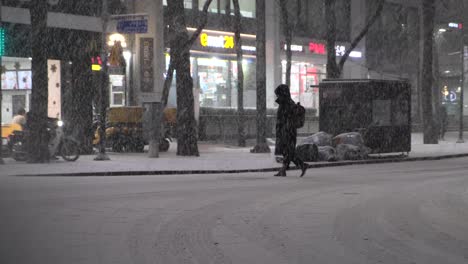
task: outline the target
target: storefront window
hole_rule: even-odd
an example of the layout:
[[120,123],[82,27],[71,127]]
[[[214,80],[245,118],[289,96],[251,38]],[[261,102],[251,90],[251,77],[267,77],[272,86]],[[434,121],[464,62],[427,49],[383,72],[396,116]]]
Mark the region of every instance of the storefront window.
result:
[[[234,5],[232,0],[213,0],[209,8],[209,12],[223,14],[231,13],[229,14],[234,15]],[[254,18],[255,16],[255,1],[247,0],[239,0],[239,6],[241,14],[241,16],[249,18]],[[202,10],[206,0],[199,0],[199,9]]]
[[110,85],[111,91],[110,96],[111,96],[110,100],[111,106],[124,106],[125,104],[125,75],[109,75]]
[[[325,67],[320,65],[315,65],[310,63],[300,62],[293,62],[291,69],[291,81],[290,90],[292,99],[296,102],[300,102],[305,108],[318,109],[319,107],[319,94],[318,85],[325,77]],[[282,67],[283,71],[282,78],[284,84],[286,77],[286,61],[282,61]]]
[[216,58],[197,58],[198,66],[198,74],[200,89],[200,107],[225,107],[231,104],[229,91],[231,86],[228,82],[229,62],[228,60],[223,60]]
[[[228,58],[214,57],[191,57],[191,74],[194,79],[194,94],[195,98],[198,102],[200,107],[219,108],[237,108],[237,61]],[[256,108],[255,67],[255,60],[250,58],[243,61],[244,79],[244,108]],[[168,99],[168,106],[172,107],[176,107],[177,103],[176,98],[176,78],[174,77]],[[168,69],[169,57],[166,57],[166,67]]]
[[[184,8],[188,9],[192,9],[193,7],[193,0],[184,0]],[[167,6],[167,1],[169,0],[163,0],[163,5],[166,6]]]
[[2,104],[2,123],[10,123],[12,119],[21,108],[29,111],[31,89],[32,87],[31,61],[27,58],[2,57],[2,61],[1,88],[3,93]]

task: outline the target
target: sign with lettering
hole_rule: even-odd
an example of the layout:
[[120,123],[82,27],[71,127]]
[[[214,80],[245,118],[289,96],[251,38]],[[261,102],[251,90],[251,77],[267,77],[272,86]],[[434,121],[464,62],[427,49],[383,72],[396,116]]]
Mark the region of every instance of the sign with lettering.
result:
[[201,46],[206,47],[220,48],[227,49],[233,49],[235,44],[234,43],[234,36],[224,35],[226,36],[211,36],[206,33],[202,33],[200,36],[200,42]]
[[[310,42],[309,45],[309,51],[316,54],[325,55],[326,53],[326,48],[325,44],[321,43]],[[342,45],[337,45],[335,46],[336,56],[342,56],[344,55],[346,51],[346,47]],[[361,58],[362,56],[362,52],[358,51],[352,51],[349,56],[355,58]]]
[[140,65],[141,71],[140,86],[141,92],[154,92],[154,86],[153,59],[154,55],[153,46],[153,38],[140,38],[140,55],[141,67]]
[[[291,45],[291,51],[298,52],[303,52],[304,50],[303,46],[301,45]],[[283,49],[286,50],[287,50],[287,44],[284,44]]]
[[148,31],[148,20],[144,19],[140,19],[136,20],[121,20],[117,21],[117,32],[126,34],[137,33],[147,33]]
[[310,42],[309,45],[309,50],[312,54],[313,53],[324,55],[326,54],[326,49],[325,44],[321,43]]
[[447,25],[451,28],[455,28],[462,29],[463,27],[464,26],[460,23],[454,23],[452,22]]

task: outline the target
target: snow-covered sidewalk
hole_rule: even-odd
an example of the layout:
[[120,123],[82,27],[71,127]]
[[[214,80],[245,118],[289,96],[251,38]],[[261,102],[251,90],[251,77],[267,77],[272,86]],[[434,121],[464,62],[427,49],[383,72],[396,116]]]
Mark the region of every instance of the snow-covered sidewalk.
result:
[[[109,153],[111,161],[94,161],[95,155],[88,155],[82,156],[75,162],[66,162],[61,159],[45,164],[29,164],[22,162],[17,162],[9,158],[4,158],[5,164],[0,166],[0,176],[15,175],[74,174],[91,175],[95,173],[112,175],[116,172],[134,174],[155,174],[160,173],[169,174],[182,173],[233,172],[251,170],[251,171],[272,170],[280,166],[275,160],[272,147],[272,152],[268,154],[256,154],[250,153],[251,147],[242,148],[221,144],[199,142],[200,157],[182,157],[176,155],[176,144],[172,144],[168,152],[160,153],[160,158],[148,158],[147,153]],[[441,141],[436,145],[423,145],[422,140],[422,134],[412,133],[412,149],[408,158],[436,158],[441,156],[466,154],[468,157],[468,138],[466,143],[456,143],[458,135],[455,131],[447,134],[445,141]],[[310,164],[322,164],[333,165],[327,162]],[[338,162],[332,162],[337,165],[343,165]]]

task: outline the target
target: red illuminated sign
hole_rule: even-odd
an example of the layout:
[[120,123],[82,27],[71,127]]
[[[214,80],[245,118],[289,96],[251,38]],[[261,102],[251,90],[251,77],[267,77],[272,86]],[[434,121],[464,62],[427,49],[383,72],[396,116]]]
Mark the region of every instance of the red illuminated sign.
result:
[[95,56],[97,57],[92,57],[91,60],[92,64],[95,64],[102,65],[102,61],[100,56]]
[[327,53],[326,52],[325,44],[319,43],[310,42],[309,45],[309,50],[310,52],[323,55]]

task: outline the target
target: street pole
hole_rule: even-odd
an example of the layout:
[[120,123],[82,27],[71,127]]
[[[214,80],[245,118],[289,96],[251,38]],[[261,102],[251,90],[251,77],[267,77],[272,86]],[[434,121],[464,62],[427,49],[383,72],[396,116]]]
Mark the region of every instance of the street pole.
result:
[[[2,125],[1,127],[2,121],[2,103],[3,97],[2,88],[2,82],[0,77],[0,141],[1,139],[0,146],[0,164],[4,164],[3,158],[3,154],[2,150],[3,146],[3,140],[1,136],[2,134]],[[2,17],[1,13],[2,9],[2,0],[0,0],[0,31],[2,28]],[[0,68],[1,70],[2,63],[3,49],[0,54]]]
[[[460,89],[461,87],[460,95],[459,120],[459,137],[457,141],[457,143],[464,143],[463,135],[464,125],[463,115],[464,103],[464,80],[465,82],[464,73],[464,30],[465,24],[463,23],[464,21],[463,12],[460,17],[460,21],[462,24],[462,28],[458,29],[460,30],[461,40],[461,77],[461,82]],[[464,4],[462,3],[465,1],[461,1],[462,6],[461,10],[465,10],[463,8]]]
[[[164,43],[164,29],[163,8],[163,4],[161,0],[156,0],[154,3],[154,35],[153,48],[154,52],[153,61],[153,68],[154,84],[153,91],[163,91],[162,86],[164,82],[163,75],[165,66]],[[163,113],[165,105],[161,102],[151,102],[149,105],[151,128],[148,156],[150,158],[159,158],[159,144],[163,135],[160,134],[164,132],[163,121]]]
[[101,74],[102,79],[101,84],[99,91],[100,105],[100,121],[99,136],[100,140],[99,145],[99,151],[97,155],[94,160],[101,161],[110,160],[109,156],[106,153],[106,148],[105,150],[106,142],[106,136],[105,132],[106,128],[106,95],[107,97],[106,89],[108,89],[108,77],[107,54],[107,26],[109,17],[108,10],[108,0],[103,0],[101,16],[102,20],[102,29],[101,52],[102,65]]

